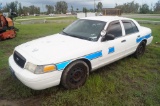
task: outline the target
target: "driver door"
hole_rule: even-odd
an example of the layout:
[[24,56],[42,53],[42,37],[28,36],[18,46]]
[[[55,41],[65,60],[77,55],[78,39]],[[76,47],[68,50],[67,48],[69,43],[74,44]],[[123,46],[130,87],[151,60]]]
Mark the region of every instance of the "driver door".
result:
[[108,64],[121,58],[125,56],[125,50],[126,40],[122,33],[122,27],[120,21],[114,21],[110,23],[107,29],[107,33],[110,34],[114,35],[115,37],[115,39],[113,40],[106,41],[102,42],[102,51],[103,57],[101,58],[101,62],[103,62],[103,64]]

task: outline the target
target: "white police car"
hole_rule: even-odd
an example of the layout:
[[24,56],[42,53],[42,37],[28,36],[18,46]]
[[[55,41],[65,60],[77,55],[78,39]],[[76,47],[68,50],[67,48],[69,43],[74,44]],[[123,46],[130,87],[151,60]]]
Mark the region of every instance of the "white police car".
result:
[[9,61],[9,65],[11,70],[19,80],[27,86],[35,90],[39,90],[47,88],[58,85],[61,83],[65,88],[70,89],[78,88],[84,84],[90,72],[106,65],[129,55],[133,54],[137,57],[142,56],[145,50],[146,45],[150,44],[153,38],[151,35],[151,29],[144,27],[140,26],[135,20],[127,18],[119,17],[100,16],[98,17],[91,17],[80,19],[76,21],[67,27],[60,33],[31,41],[18,46],[15,49],[13,55],[10,56]]

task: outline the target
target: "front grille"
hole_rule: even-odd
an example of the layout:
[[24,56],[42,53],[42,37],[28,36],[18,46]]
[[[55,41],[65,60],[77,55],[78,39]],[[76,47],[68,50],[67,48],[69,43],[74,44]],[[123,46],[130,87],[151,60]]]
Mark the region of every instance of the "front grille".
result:
[[24,68],[25,62],[26,64],[26,59],[20,54],[16,51],[15,51],[13,55],[14,60],[18,66],[21,66],[19,67]]

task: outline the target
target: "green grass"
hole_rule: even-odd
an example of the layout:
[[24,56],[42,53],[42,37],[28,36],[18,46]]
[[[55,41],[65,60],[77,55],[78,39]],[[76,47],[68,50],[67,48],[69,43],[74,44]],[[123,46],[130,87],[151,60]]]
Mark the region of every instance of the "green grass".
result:
[[21,16],[23,17],[19,16],[15,18],[18,19],[22,19],[35,18],[39,18],[50,17],[48,16]]
[[143,20],[156,21],[160,21],[160,19],[158,18],[133,18],[136,20]]
[[47,18],[47,20],[76,20],[78,18],[74,17],[61,17],[57,18]]
[[[46,20],[50,21],[51,20],[55,22],[63,23],[65,21],[66,23],[71,22],[75,20],[77,20],[77,18],[72,16],[73,17],[51,17],[47,16],[49,17],[44,16],[46,17],[42,16],[35,17],[29,16],[27,16],[23,18],[19,18],[19,17],[15,19],[15,24],[21,24],[21,22],[30,21],[28,22],[32,21],[34,24],[34,20],[39,20],[40,22],[40,19],[43,23],[45,19]],[[63,22],[61,22],[62,20]],[[23,21],[23,19],[24,19],[24,20]],[[25,21],[25,19],[26,19],[26,20]],[[28,21],[28,19],[29,19],[29,20]]]
[[50,20],[73,20],[77,19],[77,18],[73,16],[67,17],[69,16],[63,17],[57,17],[53,16],[55,17],[47,16],[35,16],[37,17],[33,16],[26,16],[24,17],[20,18],[22,17],[18,17],[14,20],[19,21],[23,21],[23,19],[37,20],[45,20],[43,19]]
[[152,44],[147,47],[144,55],[141,59],[136,59],[130,56],[99,69],[92,73],[90,75],[85,85],[79,89],[73,90],[67,90],[60,86],[54,87],[44,90],[40,91],[36,91],[32,90],[24,85],[18,80],[13,77],[10,72],[8,66],[8,58],[12,53],[12,52],[16,46],[28,41],[41,37],[59,32],[70,23],[57,24],[59,23],[53,23],[51,24],[43,24],[21,25],[17,25],[15,26],[21,30],[17,33],[17,37],[13,39],[0,42],[0,100],[6,100],[14,102],[15,101],[22,105],[24,104],[29,105],[33,105],[34,102],[38,105],[42,105],[46,106],[51,105],[68,105],[70,106],[75,105],[79,105],[79,106],[83,105],[87,106],[94,105],[92,106],[115,105],[130,105],[146,105],[158,106],[160,103],[160,67],[159,69],[160,63],[160,43],[155,43],[160,41],[160,25],[154,25],[144,24],[144,26],[152,28],[154,39]]

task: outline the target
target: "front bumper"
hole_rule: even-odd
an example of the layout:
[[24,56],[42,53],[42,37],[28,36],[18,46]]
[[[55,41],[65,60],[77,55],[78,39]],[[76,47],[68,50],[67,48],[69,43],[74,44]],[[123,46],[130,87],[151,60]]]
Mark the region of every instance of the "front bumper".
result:
[[24,84],[30,88],[34,89],[35,90],[40,90],[45,89],[50,87],[55,86],[60,84],[61,74],[62,76],[62,71],[55,71],[43,74],[35,74],[25,69],[23,69],[16,64],[13,58],[13,56],[12,54],[9,58],[9,66],[13,74]]

